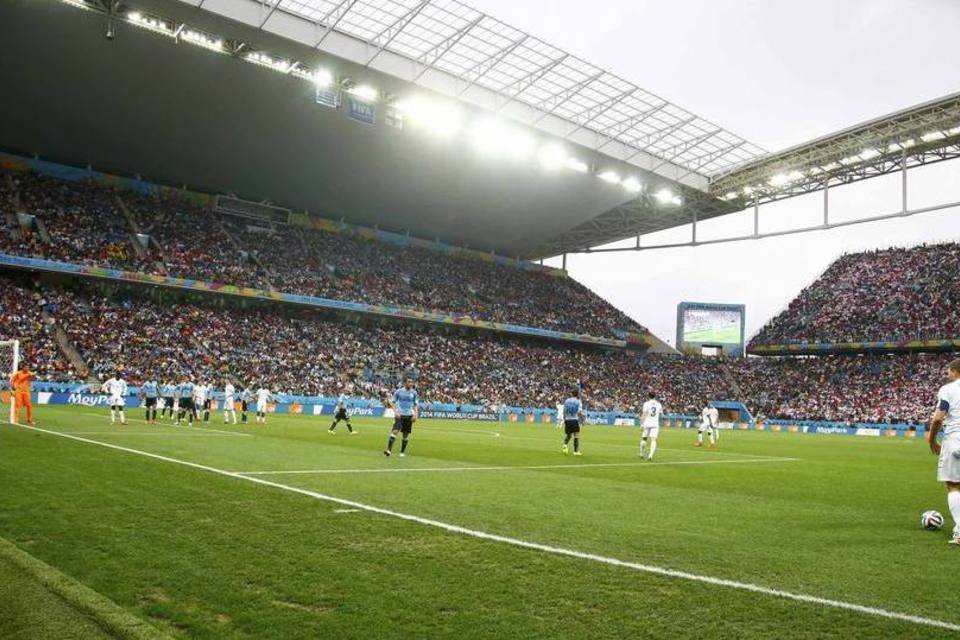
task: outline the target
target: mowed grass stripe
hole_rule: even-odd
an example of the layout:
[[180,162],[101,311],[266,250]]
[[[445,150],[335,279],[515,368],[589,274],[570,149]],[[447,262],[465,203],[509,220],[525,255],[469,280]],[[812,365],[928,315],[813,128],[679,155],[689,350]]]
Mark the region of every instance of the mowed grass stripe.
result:
[[158,460],[289,492],[332,503],[443,530],[448,532],[559,556],[579,559],[654,575],[743,591],[813,605],[837,609],[951,631],[960,631],[960,624],[937,619],[834,599],[777,589],[761,585],[622,560],[612,557],[543,544],[463,527],[453,524],[395,511],[298,487],[150,452],[32,426],[16,425],[24,429]]

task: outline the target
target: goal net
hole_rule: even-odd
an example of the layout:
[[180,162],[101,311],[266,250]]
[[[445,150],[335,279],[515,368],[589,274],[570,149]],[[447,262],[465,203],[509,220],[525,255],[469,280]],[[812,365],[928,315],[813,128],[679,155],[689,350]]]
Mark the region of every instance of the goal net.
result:
[[5,412],[0,415],[0,420],[8,420],[12,423],[16,422],[13,391],[11,387],[11,377],[19,369],[19,341],[14,340],[10,341],[0,341],[0,408]]

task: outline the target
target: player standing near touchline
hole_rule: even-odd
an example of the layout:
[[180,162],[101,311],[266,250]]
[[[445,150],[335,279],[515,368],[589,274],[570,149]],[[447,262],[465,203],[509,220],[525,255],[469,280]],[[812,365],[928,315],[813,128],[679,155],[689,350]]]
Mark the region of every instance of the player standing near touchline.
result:
[[418,414],[418,393],[413,387],[413,381],[411,377],[406,377],[401,388],[397,389],[394,394],[393,405],[396,416],[394,424],[389,436],[387,446],[383,452],[385,456],[390,457],[398,433],[402,434],[401,452],[399,456],[404,458],[413,426]]
[[[656,394],[651,391],[648,395],[648,400],[642,405],[642,435],[640,445],[640,458],[651,462],[656,451],[661,417],[663,412],[663,408],[661,404],[656,398]],[[645,455],[648,442],[649,442],[649,454]]]
[[27,424],[34,425],[31,398],[31,382],[35,376],[30,370],[26,362],[22,362],[18,370],[10,378],[12,395],[11,400],[13,402],[15,422],[19,422],[21,409],[26,409]]
[[118,414],[122,425],[126,425],[125,412],[124,414],[125,402],[125,397],[127,393],[127,384],[118,370],[116,377],[111,377],[101,386],[101,391],[109,395],[109,404],[110,408],[111,424],[115,423],[116,418],[115,413]]
[[347,392],[352,390],[348,387],[340,394],[338,398],[333,422],[327,431],[331,435],[335,434],[335,430],[340,421],[345,421],[349,433],[352,434],[358,433],[352,428],[351,419],[346,406],[348,399]]
[[[937,400],[937,405],[932,415],[927,437],[931,451],[939,457],[937,479],[946,485],[948,506],[955,523],[950,544],[960,545],[960,359],[955,359],[948,366],[948,377],[950,382],[939,389]],[[937,442],[937,436],[942,427],[943,437],[941,442]]]

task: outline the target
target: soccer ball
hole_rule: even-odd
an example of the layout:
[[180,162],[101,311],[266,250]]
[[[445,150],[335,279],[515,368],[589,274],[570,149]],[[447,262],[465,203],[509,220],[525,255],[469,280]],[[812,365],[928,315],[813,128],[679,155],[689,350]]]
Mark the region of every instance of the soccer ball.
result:
[[922,513],[921,518],[921,527],[927,530],[931,530],[932,531],[941,529],[944,523],[944,519],[941,513],[935,510],[929,510]]

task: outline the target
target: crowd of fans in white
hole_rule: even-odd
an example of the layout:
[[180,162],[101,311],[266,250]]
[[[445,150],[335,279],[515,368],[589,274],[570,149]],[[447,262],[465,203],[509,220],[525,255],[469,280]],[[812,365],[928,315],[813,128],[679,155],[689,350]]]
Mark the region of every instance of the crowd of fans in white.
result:
[[119,369],[133,386],[149,377],[176,380],[191,375],[218,388],[227,378],[250,388],[265,384],[278,393],[334,396],[351,383],[358,393],[374,398],[387,392],[406,374],[414,377],[423,400],[461,404],[551,407],[577,382],[584,384],[587,408],[635,412],[653,389],[669,412],[697,413],[709,400],[733,399],[744,402],[752,412],[768,417],[874,422],[921,422],[929,416],[934,391],[941,383],[950,354],[753,358],[736,360],[648,354],[454,332],[398,324],[368,325],[321,318],[314,313],[267,306],[248,309],[199,303],[151,300],[145,292],[114,294],[109,299],[89,291],[80,293],[47,287],[37,292],[8,281],[0,281],[0,340],[8,332],[26,339],[24,352],[45,380],[65,380],[77,376],[50,338],[55,323],[64,329],[96,376],[104,380]]

